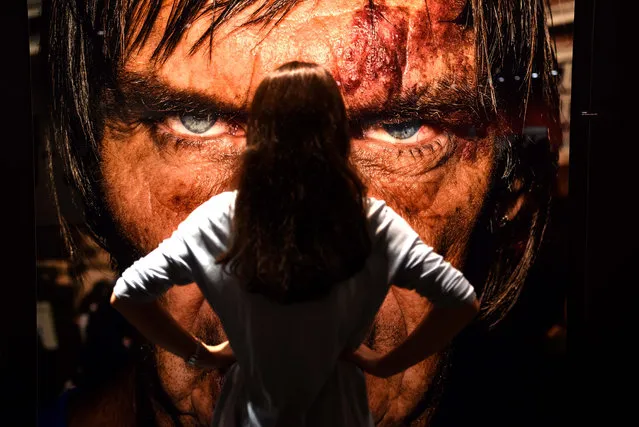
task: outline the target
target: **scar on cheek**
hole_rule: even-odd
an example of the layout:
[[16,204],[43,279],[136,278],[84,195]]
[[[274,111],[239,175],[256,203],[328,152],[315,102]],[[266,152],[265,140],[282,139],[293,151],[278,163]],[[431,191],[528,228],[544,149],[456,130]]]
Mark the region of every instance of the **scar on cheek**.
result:
[[408,13],[402,8],[389,8],[382,6],[371,8],[367,6],[362,10],[356,13],[353,19],[352,27],[347,46],[337,60],[336,78],[346,94],[351,94],[368,82],[375,82],[384,84],[391,92],[400,90],[402,83],[402,74],[406,64],[406,42],[409,28],[407,19]]

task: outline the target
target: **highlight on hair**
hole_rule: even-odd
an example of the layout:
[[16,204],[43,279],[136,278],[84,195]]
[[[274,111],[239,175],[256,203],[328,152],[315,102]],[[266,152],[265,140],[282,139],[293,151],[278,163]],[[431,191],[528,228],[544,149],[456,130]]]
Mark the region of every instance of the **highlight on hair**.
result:
[[371,248],[366,219],[366,189],[350,160],[350,134],[345,106],[338,86],[329,72],[315,64],[291,61],[265,77],[257,89],[250,108],[247,126],[247,145],[236,174],[238,195],[236,200],[230,248],[217,260],[243,279],[249,291],[260,293],[283,302],[294,302],[317,298],[327,293],[336,282],[348,278],[362,268]]

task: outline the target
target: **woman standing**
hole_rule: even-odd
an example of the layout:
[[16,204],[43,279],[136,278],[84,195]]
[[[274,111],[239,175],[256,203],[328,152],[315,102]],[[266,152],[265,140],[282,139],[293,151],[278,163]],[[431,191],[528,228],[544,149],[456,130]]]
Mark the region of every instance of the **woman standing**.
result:
[[[461,274],[421,240],[415,231],[383,201],[367,197],[365,187],[349,160],[351,148],[347,115],[338,86],[328,71],[314,64],[294,62],[281,67],[261,81],[251,105],[247,127],[247,147],[236,176],[237,190],[218,194],[194,210],[159,247],[130,266],[117,281],[110,301],[150,341],[184,358],[191,365],[210,368],[230,367],[214,411],[213,426],[372,426],[363,371],[383,378],[399,373],[444,347],[477,314],[478,304],[473,288]],[[435,305],[401,345],[381,356],[362,344],[391,284],[417,291]],[[170,287],[195,282],[220,319],[229,341],[215,346],[207,345],[183,329],[155,300]]]

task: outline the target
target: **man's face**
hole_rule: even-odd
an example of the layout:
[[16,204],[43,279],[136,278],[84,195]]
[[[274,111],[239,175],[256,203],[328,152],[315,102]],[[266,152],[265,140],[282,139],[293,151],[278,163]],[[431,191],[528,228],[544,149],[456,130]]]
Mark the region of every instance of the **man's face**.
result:
[[[193,24],[165,63],[150,60],[172,7],[164,6],[154,32],[143,48],[127,57],[121,78],[133,120],[143,104],[154,117],[124,131],[107,126],[102,144],[102,166],[108,205],[123,234],[144,254],[154,248],[197,206],[213,195],[229,189],[228,178],[245,143],[243,120],[255,88],[266,74],[286,62],[297,60],[319,63],[331,71],[342,89],[355,132],[353,146],[355,160],[369,187],[371,196],[383,199],[411,224],[424,240],[458,267],[463,267],[467,242],[486,195],[493,163],[495,129],[489,125],[475,137],[465,131],[473,122],[468,106],[475,82],[474,31],[455,21],[466,2],[454,0],[389,0],[371,12],[364,0],[302,2],[279,25],[262,30],[255,26],[239,27],[251,10],[242,13],[217,30],[210,56],[206,47],[189,56],[189,50],[211,21],[205,17]],[[186,426],[209,422],[220,387],[220,374],[198,372],[168,352],[157,349],[158,372],[164,387],[180,410],[194,415],[181,417]],[[367,378],[370,404],[378,425],[401,425],[427,391],[441,357],[436,355],[390,379]],[[428,309],[428,303],[416,294],[392,287],[378,315],[368,343],[375,349],[384,353],[402,341]],[[163,303],[183,326],[214,344],[225,338],[217,318],[195,285],[171,288]],[[443,104],[460,103],[459,111],[449,115],[437,113]],[[415,425],[427,425],[425,413]]]

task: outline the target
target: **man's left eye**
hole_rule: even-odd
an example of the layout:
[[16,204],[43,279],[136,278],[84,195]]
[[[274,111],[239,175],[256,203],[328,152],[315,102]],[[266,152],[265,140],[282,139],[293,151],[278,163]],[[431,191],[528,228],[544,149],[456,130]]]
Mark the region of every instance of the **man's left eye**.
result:
[[420,129],[422,125],[419,120],[413,120],[399,123],[393,123],[383,124],[381,127],[392,137],[401,140],[407,139],[415,135]]

